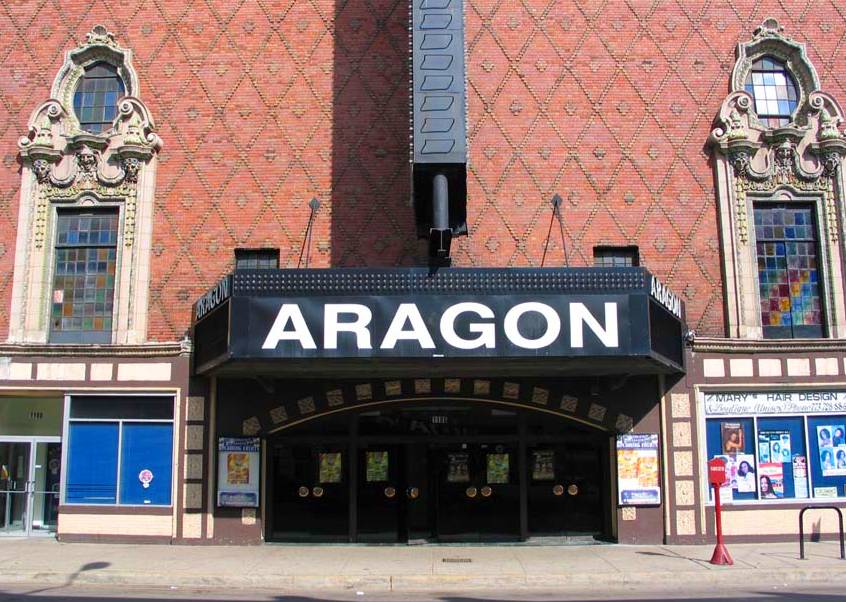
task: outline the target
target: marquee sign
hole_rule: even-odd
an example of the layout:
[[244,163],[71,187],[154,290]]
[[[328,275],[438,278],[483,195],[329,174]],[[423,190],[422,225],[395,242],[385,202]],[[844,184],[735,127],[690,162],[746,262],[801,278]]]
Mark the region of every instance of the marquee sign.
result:
[[641,268],[622,269],[485,270],[453,269],[431,274],[426,270],[294,270],[237,272],[202,297],[195,306],[195,340],[200,367],[216,360],[290,360],[329,359],[490,358],[645,357],[681,366],[681,302],[667,290],[658,298],[652,276]]

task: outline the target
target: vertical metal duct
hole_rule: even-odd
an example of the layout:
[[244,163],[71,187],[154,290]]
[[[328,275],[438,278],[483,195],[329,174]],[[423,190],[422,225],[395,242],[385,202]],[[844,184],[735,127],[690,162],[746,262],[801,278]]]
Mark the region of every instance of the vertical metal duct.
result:
[[413,150],[412,197],[420,236],[429,237],[430,256],[440,263],[449,263],[449,249],[452,235],[466,233],[466,95],[463,0],[411,0],[412,58],[412,146]]

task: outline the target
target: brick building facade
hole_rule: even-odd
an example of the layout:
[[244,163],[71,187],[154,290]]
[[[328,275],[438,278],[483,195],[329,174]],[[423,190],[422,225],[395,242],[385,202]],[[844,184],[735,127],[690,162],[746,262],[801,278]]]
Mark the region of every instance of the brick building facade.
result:
[[[279,249],[279,268],[408,268],[428,266],[426,240],[419,238],[412,198],[409,128],[409,6],[399,1],[260,0],[256,2],[125,2],[117,9],[105,2],[23,2],[0,13],[5,68],[0,76],[0,323],[0,386],[10,407],[37,399],[62,403],[59,432],[2,432],[9,436],[45,436],[44,444],[61,442],[65,472],[74,400],[101,396],[171,396],[173,409],[155,418],[172,425],[172,495],[134,513],[116,503],[107,507],[56,499],[59,536],[68,539],[137,537],[180,542],[254,542],[269,539],[264,510],[215,508],[218,435],[270,435],[280,414],[309,413],[307,398],[331,405],[327,391],[342,390],[361,402],[353,374],[336,374],[309,395],[308,385],[292,379],[251,390],[263,409],[233,414],[225,377],[196,375],[192,361],[192,304],[235,268],[235,249]],[[755,171],[763,173],[767,153],[786,140],[807,157],[844,157],[837,143],[811,148],[824,129],[822,110],[841,132],[845,86],[838,74],[846,19],[833,5],[787,7],[779,2],[735,2],[697,7],[686,3],[501,2],[465,0],[467,155],[467,235],[452,239],[452,266],[468,268],[592,267],[603,249],[636,248],[638,262],[683,300],[687,327],[696,333],[685,349],[685,374],[619,386],[659,390],[653,404],[633,413],[606,382],[609,432],[628,430],[618,416],[635,416],[634,431],[661,434],[661,503],[641,508],[616,504],[616,479],[607,478],[604,536],[624,542],[696,542],[709,537],[712,508],[703,479],[708,424],[750,422],[749,447],[764,433],[793,433],[794,424],[757,428],[757,414],[705,414],[706,397],[730,391],[846,391],[841,263],[842,177],[836,166],[815,181],[832,182],[819,192],[818,220],[832,235],[820,244],[828,264],[823,336],[771,340],[763,334],[756,303],[744,305],[755,292],[755,269],[735,247],[737,191],[742,189],[735,139],[749,140]],[[131,202],[134,241],[119,227],[112,334],[108,340],[59,342],[50,331],[51,307],[64,304],[50,284],[54,235],[53,208],[110,207],[124,220]],[[738,48],[749,49],[751,59],[795,48],[803,51],[789,58],[801,97],[802,132],[771,136],[737,101]],[[101,60],[114,65],[131,103],[117,102],[115,135],[106,143],[84,137],[71,103],[84,69]],[[436,389],[442,397],[471,396],[489,380],[500,400],[509,398],[507,373],[451,375],[418,368],[377,377],[375,398],[388,399],[394,386],[414,397]],[[736,538],[793,536],[797,501],[742,503],[729,513],[727,533]],[[525,373],[517,397],[570,394],[562,374],[535,382]],[[795,407],[787,414],[801,416],[805,462],[813,461],[808,434],[817,427],[815,411]],[[575,399],[595,397],[591,383],[571,381]],[[83,186],[85,153],[104,159]],[[589,424],[594,406],[583,404],[573,413]],[[134,411],[116,421],[120,442]],[[45,200],[49,186],[73,192]],[[554,219],[553,196],[561,197],[561,220]],[[616,456],[611,449],[605,469],[614,475]],[[779,183],[764,191],[781,201]],[[264,471],[273,450],[263,448]],[[298,394],[279,401],[288,386]],[[38,160],[53,171],[38,174]]]

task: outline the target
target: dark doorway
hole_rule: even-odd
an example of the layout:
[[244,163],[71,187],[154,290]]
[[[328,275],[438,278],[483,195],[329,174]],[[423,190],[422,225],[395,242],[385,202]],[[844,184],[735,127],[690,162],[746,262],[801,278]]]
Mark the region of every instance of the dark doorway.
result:
[[514,541],[537,537],[584,535],[603,539],[610,534],[609,434],[543,414],[482,405],[445,401],[441,403],[412,404],[334,416],[331,430],[318,419],[289,429],[271,441],[268,541],[285,541],[393,543]]

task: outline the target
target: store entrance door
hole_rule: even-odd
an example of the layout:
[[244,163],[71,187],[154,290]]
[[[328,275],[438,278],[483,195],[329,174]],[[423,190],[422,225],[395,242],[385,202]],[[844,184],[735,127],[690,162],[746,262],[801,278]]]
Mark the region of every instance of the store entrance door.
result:
[[61,458],[61,444],[59,438],[0,437],[0,535],[13,535],[24,536],[55,533],[57,524]]

